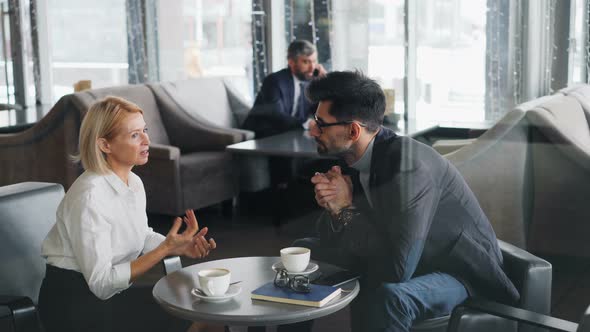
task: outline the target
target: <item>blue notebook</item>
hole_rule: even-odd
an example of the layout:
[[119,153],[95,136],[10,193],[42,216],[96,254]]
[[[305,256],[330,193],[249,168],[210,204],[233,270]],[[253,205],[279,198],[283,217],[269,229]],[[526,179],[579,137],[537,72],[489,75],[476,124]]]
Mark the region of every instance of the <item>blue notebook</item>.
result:
[[252,299],[300,305],[316,307],[321,307],[340,294],[341,289],[336,287],[311,284],[311,291],[308,293],[298,293],[288,288],[280,288],[275,286],[273,282],[270,282],[252,291],[251,296]]

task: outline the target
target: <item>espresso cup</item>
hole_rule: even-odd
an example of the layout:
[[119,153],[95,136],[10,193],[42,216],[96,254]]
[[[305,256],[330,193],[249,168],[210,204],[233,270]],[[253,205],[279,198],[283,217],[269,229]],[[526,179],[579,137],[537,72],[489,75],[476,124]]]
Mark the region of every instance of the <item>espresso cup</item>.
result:
[[288,272],[296,273],[303,272],[307,267],[309,263],[311,250],[307,248],[301,247],[288,247],[280,250],[280,254],[283,265]]
[[231,273],[229,270],[221,268],[214,268],[202,270],[198,272],[198,277],[201,289],[207,296],[219,296],[223,295],[227,292],[230,283]]

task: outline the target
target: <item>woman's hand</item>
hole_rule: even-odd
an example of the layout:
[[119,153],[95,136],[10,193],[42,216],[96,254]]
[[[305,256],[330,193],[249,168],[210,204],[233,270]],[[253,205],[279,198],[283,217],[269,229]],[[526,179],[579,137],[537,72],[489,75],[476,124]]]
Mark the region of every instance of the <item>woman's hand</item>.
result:
[[[207,241],[204,237],[207,233],[208,229],[206,227],[199,231],[199,226],[193,210],[187,210],[186,215],[182,218],[176,218],[164,241],[155,249],[139,257],[131,262],[131,272],[130,281],[134,281],[166,256],[177,255],[184,255],[193,258],[202,258],[208,255],[211,250],[216,248],[216,243],[212,238]],[[183,221],[188,226],[184,232],[178,233]]]
[[203,258],[209,255],[210,251],[216,248],[216,244],[213,238],[211,238],[207,241],[204,236],[208,233],[208,227],[205,227],[197,233],[197,234],[193,239],[192,243],[186,246],[181,254],[193,258]]
[[[168,255],[184,255],[193,258],[202,258],[208,255],[211,250],[216,248],[216,243],[212,238],[207,241],[204,237],[207,233],[208,229],[206,227],[199,231],[199,225],[193,210],[187,210],[185,215],[182,219],[178,217],[174,220],[174,224],[168,233],[164,242]],[[186,230],[182,233],[178,233],[181,226],[182,220],[187,226]]]

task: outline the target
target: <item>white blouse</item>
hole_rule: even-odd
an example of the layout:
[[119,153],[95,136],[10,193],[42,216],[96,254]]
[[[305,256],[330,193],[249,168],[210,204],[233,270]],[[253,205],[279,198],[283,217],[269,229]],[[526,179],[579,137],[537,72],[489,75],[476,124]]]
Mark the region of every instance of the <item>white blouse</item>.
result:
[[42,247],[42,255],[47,258],[47,263],[54,266],[77,271],[83,274],[92,292],[100,299],[107,299],[130,286],[130,263],[143,252],[149,252],[158,246],[166,237],[153,231],[147,223],[145,190],[139,177],[131,172],[128,181],[129,187],[115,174],[101,175],[87,170],[75,181],[58,207],[55,224],[44,241]]

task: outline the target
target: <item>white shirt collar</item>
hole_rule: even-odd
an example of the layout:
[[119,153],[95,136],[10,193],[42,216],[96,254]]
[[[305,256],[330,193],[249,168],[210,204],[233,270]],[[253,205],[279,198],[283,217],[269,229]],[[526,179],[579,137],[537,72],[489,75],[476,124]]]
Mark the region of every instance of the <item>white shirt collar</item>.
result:
[[142,190],[141,180],[134,173],[130,172],[128,180],[129,185],[128,186],[123,182],[121,178],[117,176],[112,170],[109,174],[105,175],[105,179],[112,187],[118,194],[137,193]]
[[294,80],[294,84],[297,86],[298,86],[304,81],[299,80],[293,73],[292,76]]

